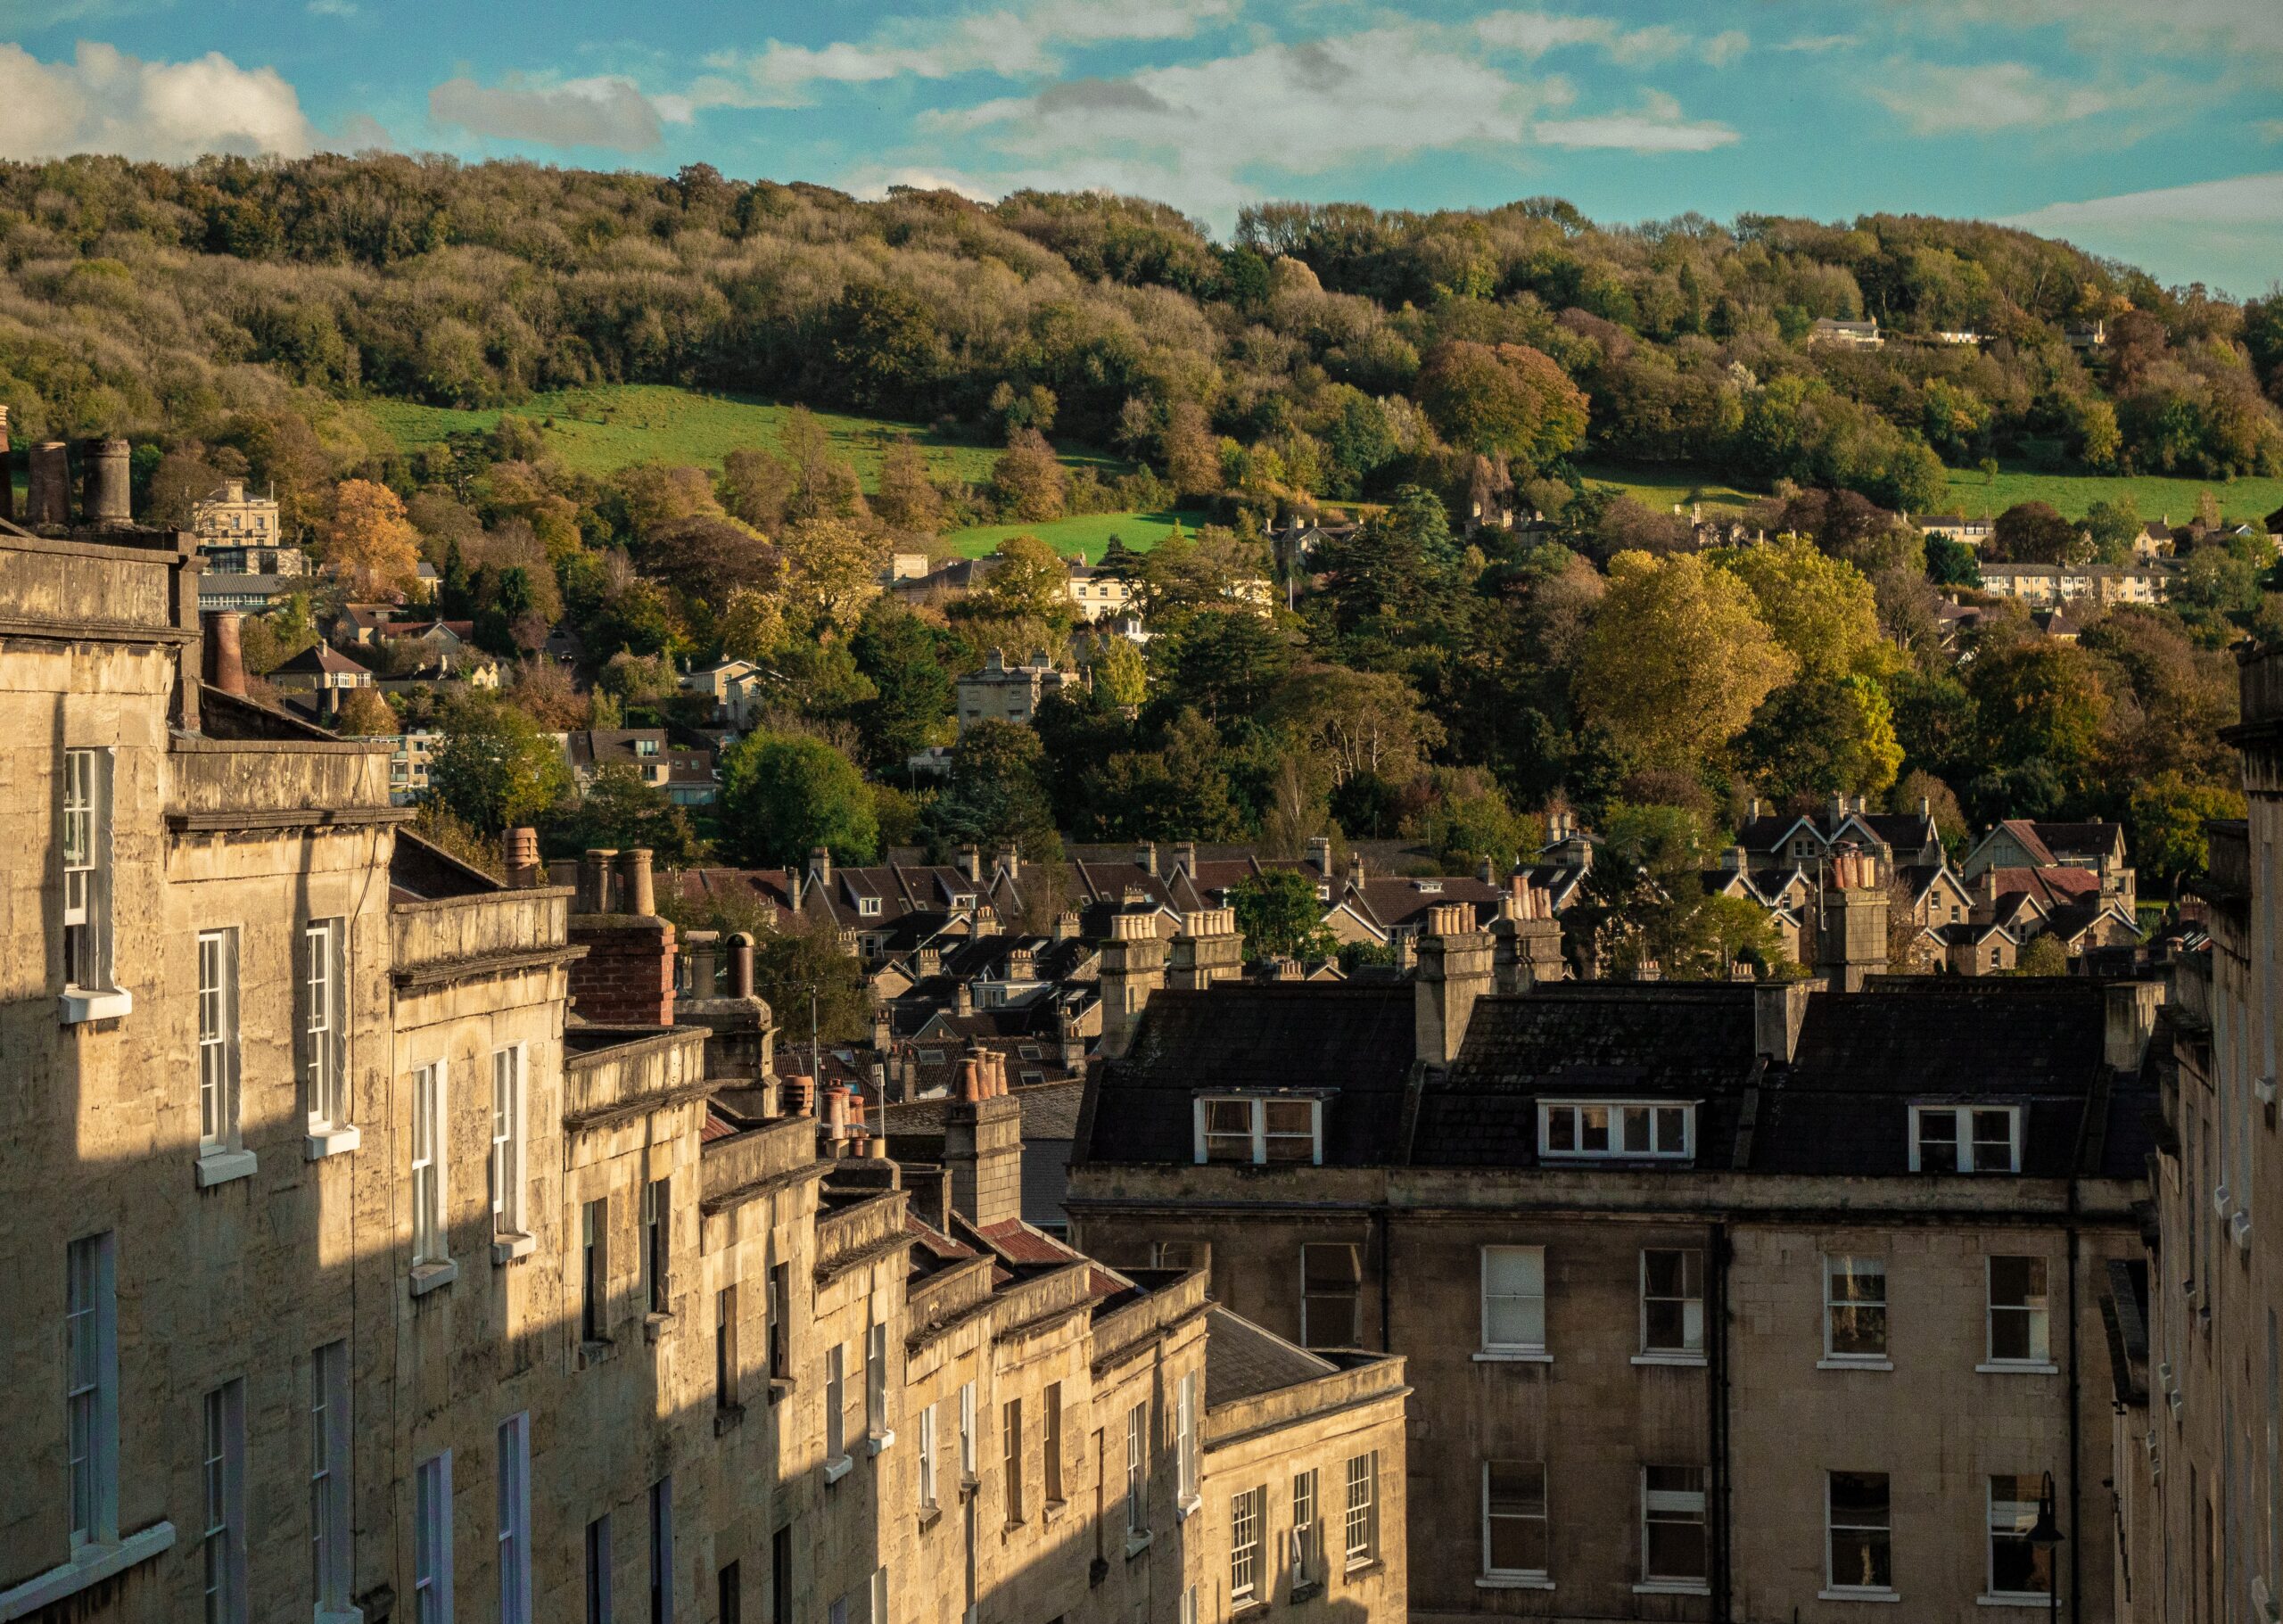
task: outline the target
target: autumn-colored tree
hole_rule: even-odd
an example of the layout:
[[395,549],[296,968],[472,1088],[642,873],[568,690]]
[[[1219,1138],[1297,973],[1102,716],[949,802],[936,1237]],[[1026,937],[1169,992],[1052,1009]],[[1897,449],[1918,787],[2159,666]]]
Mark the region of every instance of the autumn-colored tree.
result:
[[896,438],[883,455],[878,492],[871,503],[875,515],[894,531],[931,536],[942,523],[944,506],[943,496],[934,484],[926,455],[908,435]]
[[641,555],[645,567],[688,596],[716,606],[725,606],[739,589],[773,590],[781,588],[786,572],[779,549],[753,527],[735,518],[714,513],[695,515],[664,523],[652,532]]
[[1025,428],[1011,432],[1005,449],[993,465],[990,481],[1003,510],[1015,521],[1041,522],[1060,517],[1066,507],[1067,477],[1051,446],[1037,431]]
[[1509,343],[1492,346],[1463,340],[1444,343],[1430,354],[1419,380],[1419,398],[1437,428],[1455,447],[1488,455],[1499,452],[1534,468],[1574,450],[1583,439],[1588,415],[1588,400],[1552,358],[1530,346]]
[[1859,668],[1883,651],[1872,583],[1854,566],[1826,555],[1802,536],[1784,536],[1770,545],[1743,548],[1718,556],[1718,561],[1749,586],[1761,619],[1807,675],[1832,676]]
[[1214,494],[1222,488],[1220,451],[1203,408],[1191,401],[1181,401],[1171,406],[1160,440],[1160,458],[1166,478],[1182,499]]
[[886,540],[875,527],[848,517],[818,517],[795,521],[781,535],[788,600],[815,622],[844,632],[853,628],[879,589],[878,578],[887,561]]
[[1657,559],[1628,551],[1611,560],[1610,587],[1598,609],[1572,688],[1579,707],[1649,764],[1686,765],[1724,745],[1743,728],[1762,699],[1793,674],[1796,663],[1758,615],[1751,594],[1738,578],[1692,554]]
[[1039,539],[1026,535],[1011,538],[999,545],[994,564],[983,586],[955,607],[955,619],[1034,622],[1066,632],[1072,623],[1073,609],[1068,592],[1069,575],[1067,562]]
[[386,486],[354,478],[339,485],[332,515],[324,527],[323,544],[325,559],[358,595],[367,598],[391,591],[410,591],[416,582],[417,533],[408,519],[402,501]]
[[352,688],[342,693],[339,708],[334,721],[333,731],[345,738],[385,737],[401,731],[395,712],[378,690],[370,687]]
[[2091,551],[2091,542],[2081,538],[2079,527],[2046,502],[2033,500],[2015,504],[1999,515],[1993,523],[1990,548],[1996,559],[2013,562],[2056,564],[2081,562]]

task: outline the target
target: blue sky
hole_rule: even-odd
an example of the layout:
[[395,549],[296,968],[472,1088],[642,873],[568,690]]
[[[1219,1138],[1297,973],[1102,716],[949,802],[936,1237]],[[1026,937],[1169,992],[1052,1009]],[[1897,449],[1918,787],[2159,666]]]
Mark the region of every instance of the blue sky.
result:
[[638,5],[611,0],[0,0],[0,157],[98,149],[177,161],[200,152],[395,149],[664,170],[702,160],[735,177],[810,180],[871,194],[894,183],[948,185],[985,197],[1021,185],[1112,187],[1170,201],[1224,234],[1245,202],[1289,197],[1430,209],[1558,194],[1604,222],[1760,210],[1834,219],[1878,210],[2010,219],[2145,265],[2169,281],[2205,280],[2243,296],[2266,291],[2283,266],[2283,0],[1715,0],[1562,5],[1328,0],[685,1]]

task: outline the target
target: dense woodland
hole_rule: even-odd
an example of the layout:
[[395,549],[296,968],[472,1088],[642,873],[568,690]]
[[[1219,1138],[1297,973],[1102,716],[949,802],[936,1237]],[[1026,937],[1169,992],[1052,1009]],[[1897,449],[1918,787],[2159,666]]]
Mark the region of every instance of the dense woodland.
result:
[[[887,843],[1243,837],[1294,851],[1311,835],[1414,837],[1446,864],[1512,861],[1553,809],[1583,812],[1628,874],[1669,880],[1710,862],[1750,798],[1931,801],[1952,833],[2001,815],[2122,817],[2155,890],[2201,861],[2200,820],[2235,806],[2220,729],[2234,715],[2231,640],[2279,628],[2264,539],[2199,538],[2169,609],[2114,611],[2065,642],[2001,605],[1962,644],[1939,628],[1937,584],[1973,585],[1974,558],[1898,521],[1941,494],[1942,468],[1998,457],[2089,471],[2283,474],[2283,295],[2238,305],[2010,229],[1915,217],[1599,227],[1554,199],[1430,216],[1289,204],[1251,210],[1228,245],[1162,205],[1094,195],[1018,194],[995,206],[909,191],[870,204],[817,187],[373,157],[165,168],[96,159],[0,169],[0,392],[21,434],[128,432],[149,509],[163,519],[227,474],[268,481],[349,592],[385,591],[424,556],[443,571],[445,602],[519,671],[503,700],[404,698],[367,729],[441,721],[437,808],[481,829],[536,815],[559,845],[590,837],[779,861],[821,843],[861,859]],[[601,480],[562,468],[513,407],[534,392],[603,382],[671,382],[926,424],[1002,448],[987,482],[952,481],[905,441],[867,490],[810,419],[712,469],[641,465]],[[904,609],[874,584],[886,554],[964,523],[1162,507],[1178,501],[1213,510],[1217,523],[1150,554],[1112,556],[1140,583],[1153,638],[1144,651],[1075,626],[1052,554],[1018,541],[984,591],[944,608]],[[540,730],[686,716],[674,666],[726,653],[757,661],[782,697],[770,724],[729,753],[721,814],[702,829],[631,781],[573,798]],[[1028,728],[971,730],[942,785],[911,779],[905,759],[950,738],[952,681],[992,647],[1057,648],[1090,679]],[[1683,523],[1579,479],[1581,458],[1682,465],[1767,489],[1767,547],[1699,552]],[[1669,974],[1715,960],[1756,930],[1675,885],[1611,892]],[[2114,504],[2084,524],[2024,508],[2006,515],[1995,549],[2012,557],[2126,556],[2140,516]],[[494,432],[407,455],[359,409],[376,395],[511,410]],[[1289,583],[1260,527],[1331,501],[1368,515]],[[248,632],[257,662],[305,644],[326,606],[298,603]],[[1871,316],[1892,338],[1881,351],[1809,347],[1812,321]],[[1551,515],[1553,534],[1473,528],[1470,516],[1504,504]],[[1261,613],[1235,589],[1256,576],[1290,585],[1298,610]],[[1055,444],[1114,449],[1129,473],[1070,472]],[[577,636],[575,669],[537,656],[554,626]],[[2110,342],[2088,357],[2064,330],[2097,320]]]

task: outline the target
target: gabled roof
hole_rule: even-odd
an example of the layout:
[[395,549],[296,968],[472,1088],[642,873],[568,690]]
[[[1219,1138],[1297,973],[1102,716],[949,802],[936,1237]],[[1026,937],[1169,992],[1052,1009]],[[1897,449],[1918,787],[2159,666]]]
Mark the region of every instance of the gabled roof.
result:
[[272,668],[270,674],[316,675],[370,675],[368,669],[342,654],[325,642],[320,641]]
[[1339,1366],[1216,1305],[1207,1309],[1207,1335],[1205,1350],[1206,1404],[1209,1409],[1338,1373]]

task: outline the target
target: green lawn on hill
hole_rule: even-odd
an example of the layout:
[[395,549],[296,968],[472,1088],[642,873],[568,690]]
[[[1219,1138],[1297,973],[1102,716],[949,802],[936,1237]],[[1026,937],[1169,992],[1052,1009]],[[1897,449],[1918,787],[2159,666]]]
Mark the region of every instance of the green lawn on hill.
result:
[[1041,523],[984,525],[947,534],[943,540],[962,557],[981,557],[993,553],[1003,541],[1017,536],[1034,536],[1064,556],[1082,556],[1090,563],[1099,562],[1114,534],[1133,550],[1146,551],[1171,534],[1176,526],[1191,535],[1210,517],[1198,511],[1145,514],[1129,513],[1084,515]]
[[[631,384],[598,386],[538,395],[507,409],[533,424],[565,466],[600,477],[642,460],[716,467],[731,449],[775,448],[790,407],[750,397],[712,393],[663,385]],[[836,449],[854,465],[866,489],[876,489],[881,457],[897,437],[908,434],[923,448],[934,467],[974,483],[987,481],[998,448],[960,441],[919,424],[817,412]],[[457,431],[488,432],[496,426],[501,409],[463,410],[400,400],[365,401],[363,409],[408,450],[441,442]],[[1092,466],[1107,479],[1130,465],[1084,448],[1063,447],[1061,459],[1067,467]]]

